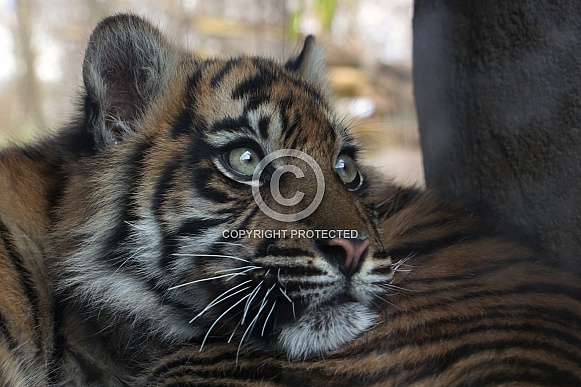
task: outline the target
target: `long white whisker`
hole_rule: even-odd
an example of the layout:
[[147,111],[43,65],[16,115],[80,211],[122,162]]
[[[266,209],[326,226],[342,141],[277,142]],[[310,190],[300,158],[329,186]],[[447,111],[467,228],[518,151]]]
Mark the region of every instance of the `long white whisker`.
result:
[[132,254],[119,265],[116,269],[114,273],[115,275],[126,263],[137,255],[139,251],[137,251]]
[[267,303],[266,301],[266,297],[272,288],[271,287],[265,296],[265,297],[262,304],[253,320],[251,322],[248,327],[245,331],[240,341],[240,343],[237,351],[236,360],[236,364],[238,363],[239,355],[242,346],[245,338],[251,331],[253,328],[262,311],[263,310]]
[[236,260],[248,263],[252,263],[251,262],[245,259],[238,257],[229,255],[213,254],[202,254],[182,253],[173,253],[172,255],[176,256],[189,257],[210,257],[227,258]]
[[263,327],[261,334],[261,336],[264,336],[265,329],[268,321],[276,305],[276,300],[275,300],[271,309],[267,316],[265,321]]
[[233,278],[234,277],[238,275],[240,273],[232,273],[228,274],[225,274],[221,275],[197,280],[178,285],[168,288],[168,290],[171,290],[179,288],[197,283],[202,282],[209,281],[222,278],[229,277]]
[[266,303],[267,302],[266,299],[276,285],[277,284],[273,284],[268,290],[264,296],[263,299],[263,303]]
[[247,335],[251,330],[254,326],[259,316],[264,308],[265,304],[266,303],[262,304],[258,311],[256,315],[251,322],[245,331],[240,341],[240,344],[238,350],[239,351],[244,340]]
[[292,300],[287,294],[285,290],[284,290],[280,287],[278,288],[280,291],[291,304],[292,308],[293,314],[294,319],[296,320],[296,315],[294,302]]
[[220,244],[236,246],[240,247],[244,247],[246,247],[244,248],[248,247],[242,244],[230,242],[214,242],[214,244]]
[[220,303],[225,300],[230,298],[236,295],[241,292],[250,288],[250,285],[239,290],[234,293],[227,296],[213,304],[207,307],[201,312],[199,314],[189,321],[189,323],[191,323],[200,316],[208,310],[212,308],[214,306]]
[[284,296],[290,303],[294,303],[293,302],[287,294],[283,289],[279,287],[278,289],[280,290],[280,291]]
[[123,222],[125,223],[137,230],[142,231],[146,231],[146,229],[138,226],[126,220]]
[[238,327],[240,326],[240,322],[239,322],[234,329],[227,342],[230,343],[231,343],[232,340]]
[[[406,264],[413,256],[413,254],[410,254],[410,255],[406,257],[401,259],[397,262],[392,265],[393,272],[399,271],[403,271],[404,270],[399,270],[401,266]],[[410,270],[405,270],[408,271]],[[412,265],[411,267],[413,267]]]
[[409,292],[414,292],[415,290],[410,289],[401,287],[396,285],[388,284],[387,283],[382,285],[383,287],[388,289],[404,291]]
[[378,295],[375,295],[376,298],[378,298],[384,302],[394,307],[395,307],[397,306],[393,303],[388,301],[384,298]]
[[242,267],[227,269],[220,270],[215,272],[216,274],[226,272],[234,271],[239,270],[244,270],[240,273],[244,273],[248,271],[259,269],[263,268],[259,266],[242,266]]
[[245,296],[238,301],[220,315],[214,322],[210,327],[204,338],[201,346],[199,351],[201,352],[210,333],[213,328],[218,322],[222,317],[223,317],[230,311],[250,296],[250,294]]
[[193,318],[188,322],[191,323],[210,309],[214,306],[227,299],[237,294],[246,289],[251,288],[248,286],[231,294],[227,296],[226,295],[236,289],[252,281],[253,280],[248,280],[234,287],[229,289],[222,293],[211,302],[200,312]]
[[240,324],[244,324],[249,308],[252,302],[258,293],[264,281],[264,280],[257,285],[250,295],[252,296],[247,300],[244,310],[243,316]]

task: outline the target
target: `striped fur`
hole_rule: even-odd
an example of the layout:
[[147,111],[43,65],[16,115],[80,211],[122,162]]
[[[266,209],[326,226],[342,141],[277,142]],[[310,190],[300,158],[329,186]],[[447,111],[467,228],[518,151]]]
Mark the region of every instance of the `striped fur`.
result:
[[[376,323],[376,304],[393,275],[391,262],[380,242],[367,171],[358,172],[357,187],[344,184],[335,168],[340,153],[357,159],[358,147],[331,109],[322,75],[321,58],[312,38],[308,38],[301,53],[284,64],[257,56],[202,60],[173,46],[155,27],[133,15],[119,15],[101,21],[90,38],[83,66],[83,108],[78,118],[55,135],[24,148],[16,147],[1,152],[0,189],[10,200],[2,202],[2,280],[13,294],[0,300],[0,354],[3,383],[28,386],[57,385],[123,385],[154,359],[187,343],[211,346],[216,342],[232,341],[241,352],[246,347],[284,354],[292,359],[339,349]],[[325,181],[325,194],[315,213],[292,224],[276,220],[259,210],[252,195],[252,183],[229,165],[228,152],[241,147],[254,150],[259,158],[279,149],[295,149],[307,153],[320,165]],[[303,238],[228,238],[225,230],[290,230],[355,230],[368,245],[356,273],[343,274],[341,253],[325,246],[326,240]],[[287,162],[306,171],[298,180],[286,173],[281,177],[280,192],[285,199],[300,191],[306,200],[290,208],[277,204],[267,188],[272,171],[267,170],[259,188],[266,204],[282,213],[301,210],[317,195],[315,176],[300,160],[288,158]]]
[[51,202],[50,197],[38,194],[41,192],[50,193],[54,183],[48,173],[48,165],[38,165],[19,152],[7,151],[0,155],[0,190],[2,198],[0,202],[0,280],[1,285],[0,316],[0,386],[39,386],[44,384],[49,371],[50,351],[54,347],[53,302],[48,272],[44,265],[43,242],[46,236],[46,228],[49,223],[48,208]]
[[236,346],[223,343],[200,351],[198,346],[189,346],[163,358],[135,383],[142,386],[299,386],[479,386],[494,385],[527,386],[578,386],[581,382],[581,281],[559,270],[517,241],[493,231],[498,228],[484,222],[459,204],[443,201],[433,194],[386,188],[380,198],[382,241],[394,261],[403,260],[395,269],[395,277],[390,294],[385,295],[379,325],[338,351],[300,361],[289,362],[285,356],[271,356],[247,350],[239,354]]

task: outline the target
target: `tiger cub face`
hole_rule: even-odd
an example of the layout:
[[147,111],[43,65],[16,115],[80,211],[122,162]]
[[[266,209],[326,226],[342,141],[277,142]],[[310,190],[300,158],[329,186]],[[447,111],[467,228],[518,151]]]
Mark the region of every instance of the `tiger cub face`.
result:
[[284,351],[291,359],[338,349],[374,324],[373,304],[392,277],[392,265],[379,241],[368,176],[358,163],[358,147],[329,105],[319,51],[310,37],[299,55],[284,64],[258,57],[203,60],[175,48],[152,25],[133,15],[119,15],[102,21],[91,36],[84,63],[85,118],[81,133],[74,133],[78,148],[63,200],[58,211],[58,224],[54,232],[60,293],[67,299],[87,305],[110,320],[125,319],[164,340],[177,343],[192,339],[204,343],[217,337]]

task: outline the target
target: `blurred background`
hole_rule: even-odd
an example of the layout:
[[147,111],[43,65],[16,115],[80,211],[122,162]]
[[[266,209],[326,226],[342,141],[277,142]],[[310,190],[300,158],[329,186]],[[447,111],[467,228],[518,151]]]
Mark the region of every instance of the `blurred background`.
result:
[[92,29],[101,18],[116,12],[129,11],[145,16],[155,23],[179,44],[204,56],[233,55],[241,53],[265,55],[283,61],[299,50],[305,35],[314,34],[324,48],[331,84],[337,95],[338,115],[347,117],[353,131],[366,148],[365,161],[397,181],[407,185],[423,185],[423,177],[411,83],[411,32],[412,0],[104,0],[0,0],[0,146],[15,141],[24,141],[65,124],[78,105],[84,47]]

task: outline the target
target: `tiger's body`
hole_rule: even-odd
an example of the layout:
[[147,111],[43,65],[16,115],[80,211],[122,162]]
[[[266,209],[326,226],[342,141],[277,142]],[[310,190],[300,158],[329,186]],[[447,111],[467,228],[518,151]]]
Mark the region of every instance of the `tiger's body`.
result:
[[[25,147],[11,147],[0,152],[0,277],[4,286],[0,303],[0,383],[8,386],[135,385],[215,383],[347,384],[355,381],[390,384],[462,381],[542,381],[561,376],[564,382],[581,381],[579,345],[580,298],[578,282],[537,259],[529,249],[487,231],[476,218],[429,195],[384,187],[379,203],[371,188],[372,174],[357,164],[358,146],[330,108],[317,47],[308,38],[301,53],[283,65],[260,57],[203,60],[176,48],[150,24],[134,15],[119,15],[100,22],[90,39],[83,67],[83,109],[73,123],[51,137]],[[280,159],[257,180],[252,178],[260,159],[285,148],[307,153],[320,166],[326,189],[316,210],[304,218],[297,216],[318,196],[317,173],[306,168],[306,162],[287,156],[282,160],[305,173],[301,179],[277,172]],[[356,230],[356,238],[227,237],[229,231],[280,230]],[[300,192],[305,201],[284,206],[268,188],[275,181],[284,200]],[[257,189],[267,206],[294,221],[280,220],[259,209],[252,190]],[[473,379],[465,379],[476,364],[487,364]],[[401,264],[409,257],[410,273],[403,272]]]

